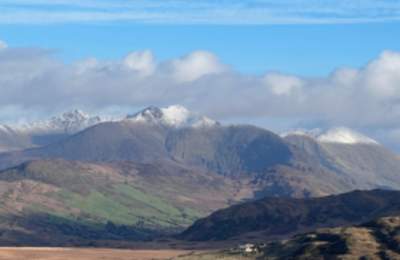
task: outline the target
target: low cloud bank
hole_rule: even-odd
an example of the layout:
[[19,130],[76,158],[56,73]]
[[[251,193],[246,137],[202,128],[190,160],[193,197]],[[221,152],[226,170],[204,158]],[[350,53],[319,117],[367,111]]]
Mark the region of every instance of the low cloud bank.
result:
[[368,131],[390,142],[400,142],[400,52],[385,51],[361,68],[338,68],[329,75],[321,78],[305,78],[280,72],[267,72],[263,75],[247,75],[236,71],[228,65],[222,63],[215,54],[201,50],[190,53],[185,56],[159,62],[150,50],[138,51],[127,54],[122,60],[106,61],[91,58],[70,64],[66,64],[55,57],[50,50],[13,48],[0,40],[0,119],[9,120],[14,117],[53,113],[57,111],[78,107],[98,111],[108,108],[129,107],[141,107],[149,105],[158,105],[181,104],[191,109],[221,120],[231,120],[235,118],[272,118],[295,119],[305,122],[317,122],[322,125],[343,125]]

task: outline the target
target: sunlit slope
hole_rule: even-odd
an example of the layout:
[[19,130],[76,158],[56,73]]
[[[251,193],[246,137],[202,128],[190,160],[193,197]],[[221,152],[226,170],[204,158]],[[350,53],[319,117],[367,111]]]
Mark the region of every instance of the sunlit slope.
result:
[[[146,164],[137,165],[132,163],[110,164],[95,164],[57,160],[42,160],[26,163],[0,173],[0,194],[1,198],[0,215],[2,219],[1,229],[6,231],[2,235],[18,232],[20,237],[25,233],[35,236],[35,232],[41,233],[48,229],[53,229],[61,234],[59,239],[70,232],[72,236],[82,237],[96,230],[104,236],[108,236],[104,228],[116,228],[121,227],[122,237],[127,236],[133,239],[142,239],[148,237],[153,233],[166,233],[182,229],[192,223],[195,219],[208,213],[217,208],[226,206],[234,195],[234,186],[219,176],[213,176],[200,172],[193,174],[190,170],[170,163]],[[205,185],[199,186],[199,181]],[[77,233],[72,229],[78,229]]]

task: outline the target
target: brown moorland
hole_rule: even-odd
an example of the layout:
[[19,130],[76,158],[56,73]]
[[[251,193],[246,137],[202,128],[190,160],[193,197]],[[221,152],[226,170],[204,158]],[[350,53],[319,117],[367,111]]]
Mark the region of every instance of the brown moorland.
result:
[[0,249],[0,260],[19,260],[23,259],[38,260],[66,260],[70,259],[79,260],[96,260],[100,259],[105,260],[153,260],[166,259],[190,253],[190,251],[178,250],[133,250],[111,249],[87,248],[51,248],[45,247],[41,248],[23,247],[19,248],[13,247],[4,247]]

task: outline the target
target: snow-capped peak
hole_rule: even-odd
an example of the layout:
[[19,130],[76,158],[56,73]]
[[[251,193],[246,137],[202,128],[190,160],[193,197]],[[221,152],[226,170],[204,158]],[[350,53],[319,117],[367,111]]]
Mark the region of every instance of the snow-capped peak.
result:
[[339,127],[337,128],[333,128],[318,136],[318,140],[321,142],[328,143],[333,143],[354,144],[378,144],[378,142],[360,133],[345,127]]
[[58,117],[52,117],[55,119],[61,119],[65,121],[83,121],[89,119],[90,117],[89,115],[78,109],[76,109],[63,113],[62,115]]
[[145,109],[131,116],[126,117],[129,121],[140,122],[162,124],[171,127],[202,127],[213,126],[219,123],[211,119],[204,116],[200,116],[190,111],[184,107],[179,105],[174,105],[164,108],[160,108],[152,106]]
[[102,122],[101,118],[97,116],[90,116],[82,111],[76,109],[64,113],[58,116],[55,116],[48,120],[42,120],[29,123],[12,127],[16,130],[24,133],[35,134],[72,134],[77,132],[86,128]]
[[309,130],[300,129],[288,132],[281,134],[282,137],[297,135],[307,136],[316,140],[322,143],[331,143],[354,144],[378,144],[378,142],[358,132],[348,128],[344,127],[335,127],[324,131],[318,128]]

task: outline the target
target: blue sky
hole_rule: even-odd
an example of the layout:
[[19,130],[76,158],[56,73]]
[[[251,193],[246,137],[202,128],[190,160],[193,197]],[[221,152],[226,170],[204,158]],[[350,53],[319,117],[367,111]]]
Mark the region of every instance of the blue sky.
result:
[[0,5],[0,39],[6,41],[10,46],[25,47],[29,46],[53,49],[67,62],[83,58],[92,57],[111,59],[118,58],[133,50],[151,49],[160,60],[183,55],[198,49],[208,50],[218,55],[223,62],[232,65],[236,70],[252,73],[262,73],[268,70],[274,70],[303,75],[325,75],[338,66],[361,66],[385,49],[400,50],[399,20],[400,16],[400,1],[388,0],[374,1],[370,0],[356,1],[330,0],[323,1],[315,0],[240,0],[201,1],[157,0],[147,1],[139,0],[1,0]]
[[178,103],[222,121],[254,123],[276,131],[283,131],[290,128],[345,126],[358,129],[384,142],[400,148],[400,0],[394,0],[217,0],[211,1],[167,0],[0,0],[0,122],[43,117],[71,108],[82,108],[93,112],[114,111],[130,112],[148,105],[164,106]]
[[384,50],[400,50],[400,23],[395,22],[364,24],[296,25],[255,25],[251,26],[235,25],[148,25],[120,22],[105,25],[93,24],[82,24],[0,25],[0,39],[15,47],[40,47],[55,50],[66,62],[89,57],[95,57],[105,59],[113,59],[121,57],[130,51],[148,49],[152,50],[158,59],[162,60],[183,55],[198,49],[207,50],[217,54],[223,62],[231,65],[237,70],[250,73],[262,73],[268,70],[280,71],[302,75],[326,75],[338,66],[360,67]]
[[400,4],[395,0],[304,0],[171,0],[45,0],[1,0],[2,16],[0,20],[4,23],[35,23],[39,24],[48,23],[65,23],[125,21],[133,21],[138,23],[201,24],[309,24],[379,22],[398,20]]

